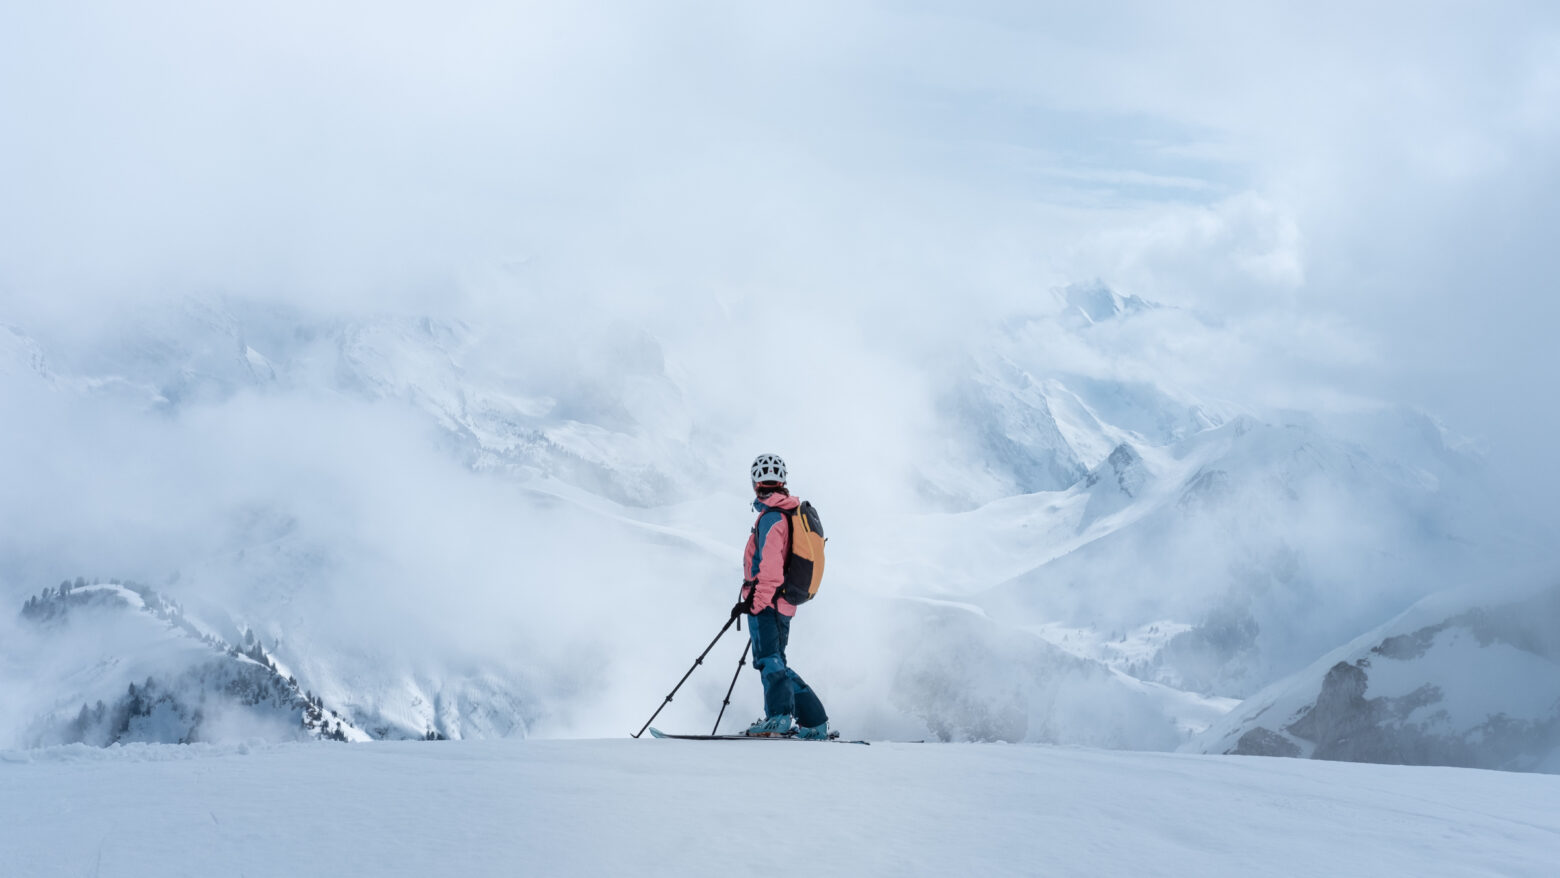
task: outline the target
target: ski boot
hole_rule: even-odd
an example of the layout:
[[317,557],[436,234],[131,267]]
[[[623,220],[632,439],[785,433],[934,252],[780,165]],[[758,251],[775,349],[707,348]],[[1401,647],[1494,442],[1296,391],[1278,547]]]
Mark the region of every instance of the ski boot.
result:
[[813,727],[798,727],[796,731],[796,737],[803,740],[829,740],[831,736],[827,721]]
[[793,717],[789,715],[780,715],[755,722],[743,733],[748,736],[765,737],[783,737],[793,734]]

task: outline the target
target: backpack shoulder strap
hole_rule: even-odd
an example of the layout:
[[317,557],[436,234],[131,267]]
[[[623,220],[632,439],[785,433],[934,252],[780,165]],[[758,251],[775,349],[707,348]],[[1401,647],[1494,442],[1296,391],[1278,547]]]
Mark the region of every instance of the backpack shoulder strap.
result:
[[778,507],[766,507],[758,516],[753,527],[752,532],[756,538],[758,534],[758,529],[763,520],[764,516],[771,512],[779,513],[782,518],[788,522],[788,537],[784,555],[783,570],[788,570],[794,549],[795,532],[796,528],[794,517],[800,511],[800,507],[793,509],[786,509]]

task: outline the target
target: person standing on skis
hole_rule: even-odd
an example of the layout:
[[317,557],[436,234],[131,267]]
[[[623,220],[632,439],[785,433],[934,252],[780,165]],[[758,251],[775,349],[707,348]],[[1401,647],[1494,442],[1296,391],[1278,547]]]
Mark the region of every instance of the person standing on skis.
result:
[[746,546],[744,557],[744,580],[739,601],[731,614],[748,613],[754,666],[761,673],[766,717],[750,726],[744,733],[751,736],[784,736],[793,734],[802,739],[828,739],[828,717],[819,698],[788,663],[785,650],[796,607],[780,593],[791,537],[790,512],[802,504],[787,491],[785,463],[778,455],[766,454],[757,457],[751,467],[751,479],[755,495],[753,507],[758,516]]

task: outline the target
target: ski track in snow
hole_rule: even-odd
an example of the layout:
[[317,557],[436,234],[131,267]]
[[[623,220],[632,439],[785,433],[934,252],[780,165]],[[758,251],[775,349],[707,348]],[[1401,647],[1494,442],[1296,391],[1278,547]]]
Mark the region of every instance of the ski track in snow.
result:
[[7,876],[331,875],[640,875],[731,876],[773,870],[811,875],[1284,876],[1553,876],[1560,845],[1560,777],[1484,771],[1004,745],[879,744],[868,747],[766,747],[743,743],[640,740],[186,746],[68,747],[0,753],[0,844]]

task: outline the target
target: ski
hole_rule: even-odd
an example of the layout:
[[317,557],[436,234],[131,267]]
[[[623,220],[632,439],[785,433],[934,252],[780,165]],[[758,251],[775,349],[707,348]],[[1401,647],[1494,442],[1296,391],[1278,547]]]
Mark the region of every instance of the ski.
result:
[[[794,735],[774,736],[750,736],[738,734],[730,735],[703,735],[671,734],[665,733],[651,726],[648,730],[654,738],[663,739],[696,740],[743,740],[754,741],[761,740],[784,741],[806,741]],[[838,732],[831,732],[828,739],[818,743],[840,743],[866,745],[870,746],[869,742],[862,740],[848,740],[840,738]]]

